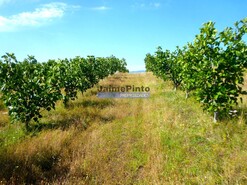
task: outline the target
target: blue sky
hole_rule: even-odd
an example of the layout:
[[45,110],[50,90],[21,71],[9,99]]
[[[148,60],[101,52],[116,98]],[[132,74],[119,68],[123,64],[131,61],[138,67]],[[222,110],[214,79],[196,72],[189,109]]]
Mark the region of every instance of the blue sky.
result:
[[16,54],[17,58],[21,61],[28,55],[34,55],[41,62],[49,60],[47,59],[70,58],[77,56],[85,57],[88,55],[93,55],[103,57],[113,55],[119,58],[125,58],[128,64],[129,70],[140,70],[145,69],[144,60],[146,54],[154,52],[159,45],[164,49],[174,50],[177,45],[181,47],[187,43],[193,41],[195,35],[199,33],[199,29],[204,22],[211,21],[216,22],[216,27],[219,31],[223,30],[226,26],[232,27],[235,22],[247,17],[247,0],[139,0],[73,0],[69,1],[59,0],[0,0],[0,54],[1,56],[8,52],[12,52]]

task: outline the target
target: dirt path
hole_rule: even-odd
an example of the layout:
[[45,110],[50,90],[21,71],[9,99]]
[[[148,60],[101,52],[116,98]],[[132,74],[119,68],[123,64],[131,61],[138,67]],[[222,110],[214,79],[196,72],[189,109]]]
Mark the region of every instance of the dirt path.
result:
[[[96,96],[98,88],[93,88],[73,102],[66,109],[59,103],[57,109],[48,113],[43,118],[43,123],[53,127],[42,130],[31,137],[27,137],[21,142],[9,147],[4,154],[0,152],[0,165],[5,173],[0,173],[0,185],[2,174],[8,174],[13,180],[13,184],[25,182],[29,182],[31,176],[34,182],[41,179],[43,183],[52,184],[127,185],[139,184],[143,185],[184,184],[246,184],[247,162],[247,132],[246,125],[242,119],[235,123],[214,125],[209,115],[202,111],[200,104],[192,98],[186,100],[182,91],[174,92],[169,82],[164,82],[149,73],[142,73],[138,74],[117,74],[99,83],[103,86],[124,86],[129,85],[149,87],[151,96],[145,99],[101,99]],[[46,172],[48,164],[50,170]]]
[[83,148],[84,160],[79,156],[79,161],[83,160],[87,164],[84,169],[89,174],[93,174],[93,178],[100,184],[134,184],[138,183],[151,184],[157,184],[161,183],[161,179],[163,160],[161,153],[160,133],[159,129],[161,125],[160,121],[163,114],[162,104],[158,103],[162,101],[156,97],[160,92],[161,88],[157,87],[157,79],[150,74],[142,73],[144,74],[127,74],[122,76],[121,80],[111,79],[111,78],[101,84],[106,85],[121,85],[119,86],[129,85],[149,87],[151,90],[151,97],[146,99],[114,99],[114,106],[106,108],[102,113],[104,116],[115,117],[114,121],[103,125],[93,127],[83,135],[84,139],[86,142]]

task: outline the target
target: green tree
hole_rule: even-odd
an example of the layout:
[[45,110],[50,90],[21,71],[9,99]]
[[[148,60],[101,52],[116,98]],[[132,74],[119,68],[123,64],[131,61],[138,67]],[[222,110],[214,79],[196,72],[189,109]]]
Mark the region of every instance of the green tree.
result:
[[29,129],[29,123],[33,118],[35,122],[42,117],[41,111],[45,109],[49,111],[51,108],[55,108],[55,102],[61,98],[60,88],[55,87],[51,84],[52,78],[51,74],[44,75],[44,69],[42,64],[37,63],[37,60],[32,56],[30,56],[22,62],[18,62],[14,54],[8,53],[2,57],[4,60],[1,69],[1,74],[2,84],[1,90],[2,94],[2,98],[5,104],[9,111],[9,115],[11,116],[12,120],[16,120],[25,123],[26,129]]
[[242,39],[246,31],[246,26],[247,20],[246,19],[235,24],[236,29],[228,28],[218,34],[217,30],[214,28],[215,23],[209,22],[202,27],[199,35],[197,35],[193,45],[194,49],[190,51],[193,57],[192,61],[195,61],[195,67],[197,71],[196,88],[197,99],[202,103],[204,108],[210,112],[214,113],[214,121],[217,121],[219,115],[222,117],[228,116],[230,110],[232,110],[234,106],[238,104],[238,100],[239,94],[243,94],[245,93],[242,89],[244,71],[246,64],[246,45]]

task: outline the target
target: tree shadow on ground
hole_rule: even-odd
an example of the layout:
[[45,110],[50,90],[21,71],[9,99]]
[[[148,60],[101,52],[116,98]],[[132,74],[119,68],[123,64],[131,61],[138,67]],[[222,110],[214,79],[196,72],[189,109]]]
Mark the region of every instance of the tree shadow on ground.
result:
[[[115,116],[110,114],[104,114],[106,115],[101,114],[101,110],[111,106],[115,106],[113,102],[108,100],[85,100],[81,102],[71,102],[66,109],[68,111],[67,115],[66,113],[54,112],[56,115],[52,120],[52,118],[44,121],[41,120],[40,122],[36,123],[32,123],[30,126],[30,132],[37,133],[43,130],[52,129],[60,129],[65,130],[71,127],[72,126],[76,127],[79,130],[85,130],[95,122],[99,123],[100,124],[105,124],[115,120]],[[82,107],[82,111],[78,112],[73,111],[78,108]]]
[[103,109],[107,107],[115,105],[114,104],[114,102],[108,99],[102,99],[98,100],[85,100],[81,102],[73,102],[69,103],[67,109],[72,109],[76,107],[84,107],[82,108],[91,107],[101,109]]
[[219,121],[227,123],[229,123],[229,119],[231,123],[235,123],[240,121],[243,120],[246,125],[247,123],[247,107],[236,107],[227,114],[223,115],[219,115]]

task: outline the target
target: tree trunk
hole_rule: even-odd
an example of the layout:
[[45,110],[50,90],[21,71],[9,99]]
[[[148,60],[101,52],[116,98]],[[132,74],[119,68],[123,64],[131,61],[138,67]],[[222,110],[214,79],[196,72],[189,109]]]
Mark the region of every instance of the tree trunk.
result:
[[174,90],[175,93],[177,91],[177,87],[175,85]]
[[186,99],[188,99],[189,95],[189,91],[187,89],[186,91]]
[[25,126],[26,132],[29,132],[30,130],[29,121],[27,121],[26,123],[25,121]]
[[214,111],[214,119],[213,120],[215,124],[218,120],[218,114],[220,114],[216,111],[215,113]]

